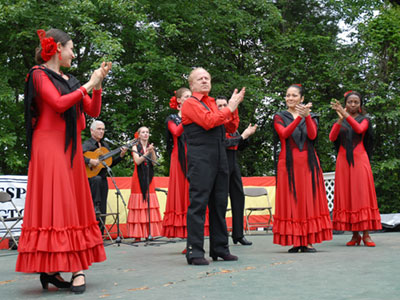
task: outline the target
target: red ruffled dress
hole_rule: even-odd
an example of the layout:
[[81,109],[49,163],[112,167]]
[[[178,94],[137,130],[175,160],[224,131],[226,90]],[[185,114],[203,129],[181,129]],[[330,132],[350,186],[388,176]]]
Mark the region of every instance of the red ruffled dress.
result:
[[359,115],[358,121],[350,116],[343,122],[343,126],[337,123],[334,124],[329,137],[331,141],[336,141],[340,135],[346,136],[346,131],[352,130],[352,145],[354,145],[353,154],[353,160],[354,164],[349,164],[346,155],[346,149],[341,142],[339,149],[336,164],[334,201],[333,218],[333,226],[334,230],[353,231],[376,230],[382,230],[380,214],[378,208],[373,176],[368,156],[363,142],[367,131],[370,124],[368,119]]
[[[183,134],[183,127],[180,122],[181,118],[177,115],[172,115],[170,119],[167,123],[168,129],[173,139],[173,146],[171,154],[170,168],[168,190],[166,205],[162,226],[163,226],[162,236],[170,238],[187,238],[187,224],[186,220],[188,207],[190,203],[189,196],[189,183],[182,169],[178,156],[178,138]],[[209,231],[208,210],[207,209],[205,224],[204,233],[207,237],[209,235]],[[185,153],[186,151],[186,143],[185,145]]]
[[81,132],[85,127],[85,118],[83,112],[77,117],[77,138],[76,153],[73,160],[73,167],[71,167],[71,143],[65,153],[65,122],[61,114],[74,105],[81,101],[84,91],[83,105],[84,111],[94,117],[99,116],[101,104],[101,91],[94,90],[92,98],[86,95],[86,90],[82,87],[78,90],[62,96],[45,73],[41,70],[34,70],[32,76],[34,85],[37,95],[34,101],[39,112],[39,116],[33,134],[31,156],[29,164],[27,190],[22,229],[18,247],[18,256],[16,266],[16,271],[29,273],[44,272],[74,272],[86,269],[94,262],[100,262],[106,259],[101,232],[97,224],[90,190],[83,160],[81,141]]
[[[149,225],[148,204],[146,200],[144,200],[138,176],[138,168],[135,162],[135,169],[132,177],[131,186],[131,193],[128,204],[128,217],[127,221],[128,233],[128,237],[136,238],[137,239],[149,237]],[[155,190],[154,180],[151,180],[149,187],[150,211],[150,232],[152,237],[161,236],[162,230],[162,221],[159,208],[159,204]]]
[[[294,120],[289,112],[282,112],[274,116],[274,127],[280,139],[281,147],[277,169],[277,179],[275,209],[273,232],[273,243],[285,246],[293,245],[295,247],[304,246],[321,242],[332,239],[332,229],[325,188],[322,171],[320,167],[319,160],[315,151],[310,142],[316,139],[317,135],[317,122],[310,116],[306,117],[304,122],[303,117],[298,117]],[[295,193],[296,191],[296,198],[290,186],[286,162],[287,150],[286,139],[292,151],[292,165]],[[313,192],[312,175],[308,162],[308,151],[314,151],[316,162],[318,166],[318,176],[314,176],[315,180],[315,192]],[[301,152],[292,135],[298,126],[303,128],[302,132],[304,144]],[[280,114],[290,114],[289,120],[285,122]]]

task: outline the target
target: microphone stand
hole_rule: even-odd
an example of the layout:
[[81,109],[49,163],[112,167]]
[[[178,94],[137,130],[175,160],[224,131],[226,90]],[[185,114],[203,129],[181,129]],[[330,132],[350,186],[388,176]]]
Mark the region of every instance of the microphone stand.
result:
[[[132,150],[132,151],[140,156],[145,158],[146,174],[146,182],[147,188],[146,197],[148,213],[148,237],[144,240],[145,245],[143,246],[158,246],[160,245],[155,242],[162,244],[168,243],[168,241],[157,241],[152,237],[151,232],[151,224],[150,203],[150,195],[149,168],[150,168],[149,164],[152,163],[157,165],[161,165],[158,162],[149,157],[138,152],[139,151]],[[141,241],[137,241],[131,243],[133,243],[134,244],[143,242]]]
[[[113,245],[111,244],[116,243],[119,247],[122,242],[123,244],[120,231],[120,226],[119,213],[120,215],[119,206],[119,197],[121,197],[121,200],[126,208],[126,204],[124,200],[121,192],[116,183],[114,179],[113,173],[110,167],[103,161],[101,163],[106,169],[111,179],[116,190],[115,195],[116,193],[117,199],[117,214],[116,218],[117,232],[117,237],[112,243],[107,245]],[[129,243],[123,243],[125,244],[138,247],[137,246],[137,245]],[[104,228],[106,225],[104,221],[104,223]]]

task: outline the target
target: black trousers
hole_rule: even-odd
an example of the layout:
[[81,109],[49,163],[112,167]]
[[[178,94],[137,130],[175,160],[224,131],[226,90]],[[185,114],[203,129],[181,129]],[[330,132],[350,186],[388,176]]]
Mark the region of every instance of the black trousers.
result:
[[[107,212],[107,206],[108,186],[107,177],[97,176],[93,176],[95,177],[89,178],[89,183],[91,191],[94,207],[98,207],[99,208],[101,213],[104,214]],[[104,232],[104,229],[101,223],[99,223],[99,226],[102,233]],[[102,220],[104,224],[105,222],[105,217],[102,217]]]
[[187,229],[188,233],[187,242],[187,253],[186,255],[188,259],[204,257],[204,224],[207,205],[209,209],[210,252],[210,256],[225,255],[229,254],[228,236],[225,218],[228,194],[228,165],[225,148],[221,141],[214,141],[202,142],[204,143],[192,143],[188,142],[187,147],[188,172],[190,205],[187,214]]
[[244,237],[243,230],[243,219],[245,202],[245,198],[243,190],[243,186],[240,168],[237,161],[237,150],[227,150],[228,163],[229,167],[229,195],[231,203],[232,215],[232,238],[237,239]]

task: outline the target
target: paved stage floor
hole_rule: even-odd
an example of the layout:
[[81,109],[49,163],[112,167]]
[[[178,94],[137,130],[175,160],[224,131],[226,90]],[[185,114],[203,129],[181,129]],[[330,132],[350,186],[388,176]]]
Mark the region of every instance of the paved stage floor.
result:
[[[287,252],[288,248],[272,244],[272,234],[257,234],[246,237],[253,242],[252,246],[233,245],[230,239],[232,253],[239,256],[239,262],[211,262],[209,266],[188,266],[185,257],[181,253],[185,246],[185,241],[178,240],[174,243],[162,244],[158,246],[146,246],[142,244],[138,247],[122,244],[118,247],[114,244],[106,247],[107,259],[104,263],[94,264],[87,272],[87,289],[84,294],[76,295],[69,291],[57,290],[53,287],[48,291],[42,291],[38,274],[24,274],[14,272],[16,257],[16,250],[0,250],[0,299],[186,299],[321,299],[400,299],[400,232],[395,232],[371,234],[378,247],[370,248],[363,246],[346,248],[345,243],[351,238],[351,234],[336,234],[331,241],[315,245],[318,253],[303,253],[291,254]],[[70,274],[63,274],[66,279],[70,280]],[[206,245],[208,251],[208,239]]]

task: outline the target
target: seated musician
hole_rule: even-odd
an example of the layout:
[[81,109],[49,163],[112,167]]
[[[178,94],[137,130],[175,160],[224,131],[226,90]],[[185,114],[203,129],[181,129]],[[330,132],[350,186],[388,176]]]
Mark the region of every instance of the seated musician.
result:
[[[106,168],[101,168],[97,175],[89,178],[89,183],[93,200],[95,210],[96,214],[105,214],[107,211],[107,199],[108,191],[107,172]],[[91,133],[91,138],[87,140],[82,144],[83,153],[89,152],[87,151],[93,152],[99,148],[104,147],[109,151],[111,151],[109,145],[103,139],[105,131],[105,126],[103,122],[98,120],[94,120],[91,125],[90,129]],[[84,160],[86,165],[90,167],[97,167],[102,162],[98,159],[94,158],[89,158],[84,155]],[[119,156],[112,160],[112,164],[108,167],[113,167],[121,161],[125,154],[128,148],[124,147],[121,147]],[[100,222],[99,226],[102,232],[105,230],[103,229]],[[105,219],[106,218],[102,218],[104,223]]]

